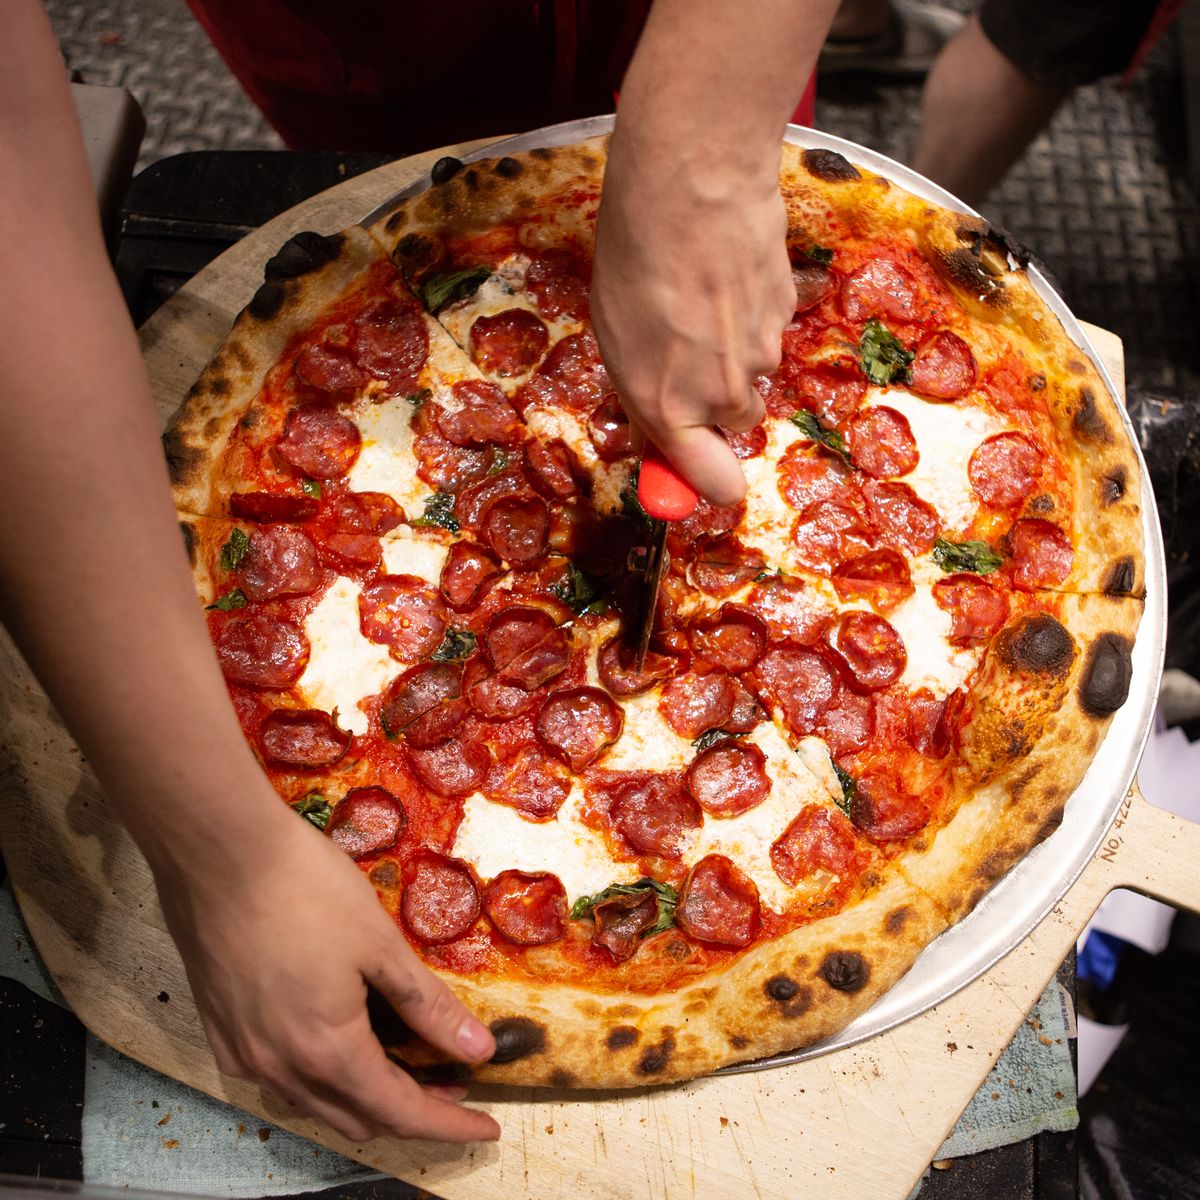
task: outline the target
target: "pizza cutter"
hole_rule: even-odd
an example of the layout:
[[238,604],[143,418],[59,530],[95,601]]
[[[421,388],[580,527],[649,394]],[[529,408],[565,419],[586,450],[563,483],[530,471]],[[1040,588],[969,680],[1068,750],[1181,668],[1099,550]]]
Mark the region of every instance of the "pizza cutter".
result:
[[636,666],[639,672],[643,668],[653,628],[658,594],[665,565],[668,522],[684,519],[692,514],[698,504],[698,492],[680,476],[655,445],[646,441],[638,478],[637,499],[651,521],[651,536],[642,573],[643,578],[642,593],[643,605],[636,654]]

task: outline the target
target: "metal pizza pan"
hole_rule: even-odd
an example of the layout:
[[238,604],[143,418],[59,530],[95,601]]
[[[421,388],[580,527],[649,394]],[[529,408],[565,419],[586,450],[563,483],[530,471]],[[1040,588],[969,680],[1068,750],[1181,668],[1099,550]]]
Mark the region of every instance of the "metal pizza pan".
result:
[[[1069,337],[1093,363],[1111,394],[1117,398],[1125,431],[1137,454],[1140,465],[1146,586],[1145,608],[1133,650],[1129,697],[1115,716],[1085,776],[1067,802],[1060,827],[1001,879],[966,918],[931,942],[905,976],[864,1013],[836,1035],[803,1049],[721,1069],[720,1073],[741,1073],[794,1063],[864,1041],[919,1015],[971,983],[1021,942],[1058,903],[1095,854],[1132,783],[1153,722],[1166,641],[1166,592],[1165,559],[1156,506],[1137,438],[1110,373],[1073,314],[1042,273],[1032,264],[1027,271],[1037,292],[1061,322]],[[978,213],[939,186],[900,163],[861,145],[812,129],[793,125],[786,128],[785,141],[801,147],[835,150],[854,163],[886,177],[913,194],[948,209],[979,217]],[[613,131],[614,116],[606,115],[545,127],[489,144],[462,157],[464,162],[537,148],[569,144]],[[401,201],[426,189],[430,182],[423,178],[389,198],[360,222],[366,227],[383,218]]]

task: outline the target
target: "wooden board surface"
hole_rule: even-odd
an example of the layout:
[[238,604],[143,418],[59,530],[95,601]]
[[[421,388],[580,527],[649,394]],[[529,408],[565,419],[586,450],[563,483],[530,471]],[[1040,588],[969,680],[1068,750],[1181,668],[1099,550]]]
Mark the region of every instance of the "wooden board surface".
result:
[[[0,640],[0,734],[11,761],[0,796],[4,854],[34,940],[67,1000],[93,1033],[138,1061],[314,1140],[451,1199],[502,1193],[512,1199],[569,1195],[585,1200],[641,1196],[725,1198],[736,1193],[791,1200],[798,1196],[894,1200],[906,1196],[1106,892],[1127,885],[1169,901],[1200,909],[1200,883],[1190,865],[1200,860],[1200,829],[1151,807],[1132,793],[1110,838],[1059,906],[1016,949],[977,981],[923,1015],[867,1043],[789,1067],[614,1094],[477,1088],[476,1100],[498,1118],[505,1132],[499,1144],[465,1148],[384,1140],[360,1148],[314,1122],[296,1120],[259,1088],[219,1075],[205,1041],[178,956],[165,928],[147,865],[108,807],[91,772],[10,642]],[[292,233],[305,228],[327,233],[345,226],[427,170],[440,151],[395,163],[342,185],[269,222],[198,274],[143,330],[143,344],[161,417],[168,418],[260,281],[262,264]],[[1092,329],[1114,372],[1121,378],[1120,342]]]

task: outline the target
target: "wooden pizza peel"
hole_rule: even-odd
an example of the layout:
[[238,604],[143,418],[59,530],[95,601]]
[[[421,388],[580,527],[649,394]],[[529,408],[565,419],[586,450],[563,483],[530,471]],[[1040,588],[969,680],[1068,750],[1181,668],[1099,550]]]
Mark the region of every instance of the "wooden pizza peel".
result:
[[[471,1101],[493,1113],[504,1129],[501,1142],[472,1148],[385,1140],[358,1147],[315,1121],[297,1120],[260,1088],[219,1075],[207,1046],[177,952],[165,929],[148,866],[107,805],[89,768],[7,636],[0,634],[0,735],[8,760],[0,792],[2,849],[26,923],[66,1000],[93,1034],[132,1058],[200,1090],[450,1200],[500,1193],[517,1200],[568,1194],[600,1200],[632,1196],[724,1198],[736,1192],[789,1200],[797,1196],[898,1200],[908,1194],[1107,892],[1124,886],[1177,906],[1200,909],[1200,827],[1148,805],[1133,786],[1102,845],[1060,903],[1019,945],[979,978],[932,1009],[868,1041],[795,1064],[666,1087],[610,1092],[478,1088]],[[424,173],[442,153],[465,154],[475,143],[399,160],[314,197],[253,232],[194,277],[143,327],[142,342],[161,418],[165,423],[260,282],[263,264],[289,236],[305,228],[328,234],[348,225]],[[1123,379],[1121,343],[1111,333],[1087,328],[1116,380]]]

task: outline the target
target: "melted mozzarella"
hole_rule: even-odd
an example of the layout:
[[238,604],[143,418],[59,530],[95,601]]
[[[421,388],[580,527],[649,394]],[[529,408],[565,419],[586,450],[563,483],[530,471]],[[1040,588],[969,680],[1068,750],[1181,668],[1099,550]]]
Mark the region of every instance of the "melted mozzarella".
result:
[[952,624],[950,615],[936,604],[931,591],[927,586],[918,585],[913,595],[885,616],[901,637],[907,653],[907,664],[898,684],[911,690],[926,686],[937,698],[942,698],[962,685],[975,669],[982,653],[982,648],[957,647],[948,642]]
[[449,546],[440,542],[422,540],[416,537],[409,526],[399,526],[392,536],[383,539],[383,566],[387,574],[408,574],[436,583],[439,579],[449,551]]
[[763,454],[740,462],[747,480],[746,515],[739,535],[749,545],[760,550],[764,555],[769,567],[786,569],[792,558],[791,531],[797,515],[784,499],[779,488],[778,463],[790,445],[804,436],[797,426],[784,419],[766,417],[768,441]]
[[360,706],[361,701],[380,692],[399,669],[384,647],[370,641],[361,634],[358,603],[360,588],[347,578],[338,578],[312,610],[303,625],[311,646],[308,664],[296,685],[310,707],[337,713],[340,726],[356,734],[366,733],[368,725],[367,716]]
[[351,491],[383,492],[398,502],[408,516],[419,515],[423,510],[424,500],[434,490],[416,474],[411,423],[414,407],[407,400],[394,398],[365,408],[355,417],[362,436],[362,445],[358,458],[346,478]]
[[676,734],[665,721],[658,706],[658,695],[656,689],[643,695],[623,698],[619,701],[624,711],[624,726],[620,737],[609,749],[599,765],[606,769],[668,771],[684,768],[695,753],[690,742]]
[[552,410],[535,406],[526,411],[524,419],[528,428],[541,441],[562,440],[571,450],[578,461],[592,480],[592,504],[602,515],[619,511],[621,507],[621,493],[630,480],[630,467],[628,462],[606,463],[597,455],[585,421],[573,413],[560,410]]

